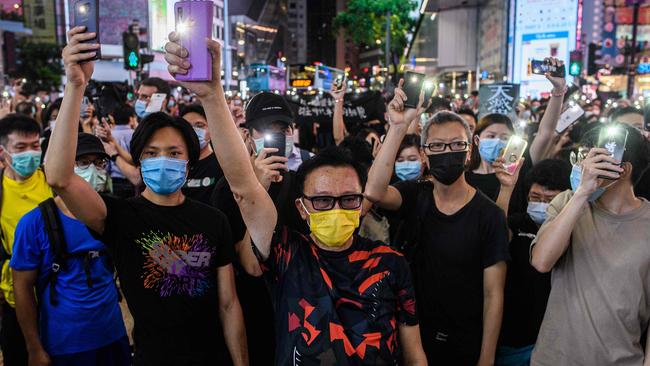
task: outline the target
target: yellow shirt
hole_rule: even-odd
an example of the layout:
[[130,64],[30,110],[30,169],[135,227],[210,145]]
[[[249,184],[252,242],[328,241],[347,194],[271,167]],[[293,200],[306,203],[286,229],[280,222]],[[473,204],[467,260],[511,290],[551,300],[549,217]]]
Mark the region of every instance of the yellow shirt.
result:
[[[0,209],[0,228],[2,232],[2,244],[6,252],[11,255],[13,247],[15,230],[18,223],[22,216],[36,207],[41,202],[53,196],[53,192],[48,185],[43,170],[39,169],[27,180],[21,182],[15,181],[3,174],[2,185],[2,205]],[[0,282],[0,288],[3,292],[6,300],[13,308],[15,305],[12,275],[9,265],[9,260],[2,264],[2,276]]]

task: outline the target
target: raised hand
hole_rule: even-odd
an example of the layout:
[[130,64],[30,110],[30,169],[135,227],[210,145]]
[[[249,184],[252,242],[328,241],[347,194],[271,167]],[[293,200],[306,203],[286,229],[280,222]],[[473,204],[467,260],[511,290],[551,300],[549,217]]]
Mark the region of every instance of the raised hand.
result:
[[343,100],[347,89],[346,83],[347,82],[343,81],[341,87],[337,89],[335,83],[332,83],[329,93],[334,99],[335,100]]
[[598,177],[606,177],[612,180],[619,179],[620,174],[625,170],[619,166],[620,162],[615,160],[611,155],[608,150],[601,148],[592,148],[589,152],[586,159],[581,164],[581,168],[582,174],[580,184],[576,193],[579,191],[589,194],[593,193],[601,186],[603,179]]
[[521,158],[517,163],[508,165],[505,164],[505,160],[502,156],[495,161],[492,165],[495,170],[496,176],[500,183],[502,187],[514,188],[517,182],[519,177],[519,173],[524,162],[524,158]]
[[[217,41],[210,39],[206,39],[206,44],[212,56],[212,80],[204,81],[179,81],[180,85],[192,91],[200,98],[204,98],[217,93],[220,88],[222,92],[221,75],[221,46]],[[180,45],[180,36],[175,31],[169,34],[169,41],[165,46],[165,60],[169,63],[168,70],[174,77],[177,74],[186,74],[192,65],[187,58],[189,55],[189,51]]]
[[[563,77],[553,77],[550,73],[546,73],[545,76],[550,81],[553,86],[554,91],[557,92],[563,91],[566,86],[566,79]],[[551,65],[558,67],[564,67],[564,62],[556,58],[545,58],[545,62]]]
[[68,83],[78,87],[83,87],[88,83],[92,75],[94,68],[94,62],[89,60],[93,58],[100,47],[98,43],[81,43],[84,41],[90,40],[96,37],[96,33],[85,33],[85,27],[81,26],[70,29],[68,33],[69,42],[63,50],[62,55],[67,81]]
[[405,108],[404,103],[407,99],[406,93],[403,90],[404,80],[401,79],[395,91],[395,96],[388,106],[389,121],[392,126],[403,126],[408,127],[409,123],[412,121],[423,112],[424,95],[424,91],[421,92],[417,106],[417,108]]

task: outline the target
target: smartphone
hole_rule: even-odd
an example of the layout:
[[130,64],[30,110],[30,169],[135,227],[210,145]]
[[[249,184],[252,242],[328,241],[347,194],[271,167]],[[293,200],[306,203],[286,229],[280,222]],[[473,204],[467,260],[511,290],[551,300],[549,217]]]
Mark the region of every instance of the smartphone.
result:
[[565,67],[563,66],[558,67],[550,64],[543,60],[531,60],[531,70],[533,74],[543,75],[548,72],[550,72],[551,76],[558,77],[565,77]]
[[577,104],[567,109],[561,114],[556,127],[556,133],[561,134],[568,128],[576,122],[581,117],[585,114],[584,109]]
[[404,83],[403,90],[407,96],[407,100],[405,101],[404,106],[408,108],[417,108],[418,103],[420,94],[425,80],[425,75],[420,73],[413,72],[407,71],[404,77]]
[[191,81],[212,80],[212,59],[207,47],[205,39],[208,38],[212,39],[213,19],[214,5],[213,1],[203,1],[205,0],[193,1],[186,0],[177,2],[174,5],[176,25],[176,31],[180,36],[180,45],[188,50],[188,55],[187,60],[190,62],[191,66],[186,75],[176,74],[175,79],[183,81]]
[[[73,5],[73,22],[72,27],[83,26],[85,27],[85,32],[92,32],[96,33],[96,37],[92,39],[84,41],[83,43],[100,43],[99,33],[99,0],[74,0]],[[99,60],[101,57],[101,53],[100,49],[92,51],[83,51],[86,52],[97,52],[94,58],[85,61]]]
[[90,102],[88,97],[86,96],[84,96],[82,100],[80,111],[80,117],[83,118],[84,118],[88,108]]
[[346,80],[345,76],[341,75],[338,75],[334,81],[334,86],[335,90],[340,90],[343,86]]
[[[626,148],[626,144],[628,135],[628,131],[621,127],[614,125],[602,127],[599,135],[597,147],[606,149],[616,161],[618,161],[622,163],[623,156]],[[607,177],[599,176],[599,178],[608,179],[612,179]]]
[[435,87],[435,83],[430,79],[426,79],[423,84],[424,94],[423,105],[426,106],[430,103],[429,102],[433,95],[436,89]]
[[151,96],[151,97],[150,101],[145,110],[146,113],[152,113],[159,112],[163,110],[163,103],[167,96],[167,94],[161,93],[156,93]]
[[513,135],[509,140],[504,150],[502,155],[505,160],[504,166],[507,172],[512,175],[515,171],[517,167],[517,164],[523,156],[528,144],[526,140],[517,135]]
[[279,150],[274,153],[269,154],[269,156],[278,156],[285,157],[286,151],[286,137],[284,133],[271,133],[265,135],[264,140],[264,148],[274,148]]

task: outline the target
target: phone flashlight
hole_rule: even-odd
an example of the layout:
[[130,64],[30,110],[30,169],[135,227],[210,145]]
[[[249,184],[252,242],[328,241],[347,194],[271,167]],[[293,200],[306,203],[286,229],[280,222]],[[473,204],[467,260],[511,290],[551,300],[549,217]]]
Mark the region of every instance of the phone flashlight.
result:
[[177,25],[177,33],[181,34],[185,34],[189,29],[189,25],[187,22],[183,21],[184,22],[179,22]]
[[433,82],[431,81],[425,81],[424,86],[425,89],[430,90],[433,88]]
[[620,128],[616,126],[611,126],[607,128],[606,133],[608,137],[612,137],[617,136],[620,132]]
[[2,96],[6,98],[10,97],[9,96],[9,92],[7,91],[3,91]]
[[[512,143],[519,144],[524,140],[519,136],[517,135],[514,135],[511,137]],[[524,123],[524,128],[525,126],[525,121],[521,121]]]
[[418,81],[418,77],[417,76],[413,76],[411,79],[411,82],[416,83]]
[[87,5],[83,4],[85,5],[80,5],[78,9],[80,14],[86,14],[88,12],[88,8]]

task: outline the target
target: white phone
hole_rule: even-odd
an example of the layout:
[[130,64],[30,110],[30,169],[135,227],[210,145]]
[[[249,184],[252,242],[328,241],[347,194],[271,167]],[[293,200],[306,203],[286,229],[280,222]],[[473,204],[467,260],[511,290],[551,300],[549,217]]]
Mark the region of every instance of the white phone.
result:
[[568,128],[576,122],[579,118],[583,116],[585,112],[581,106],[577,105],[572,106],[567,109],[561,114],[556,127],[556,133],[561,134]]
[[145,111],[147,113],[153,113],[162,111],[163,107],[163,103],[167,95],[163,93],[156,93],[151,96],[150,101]]

